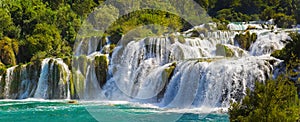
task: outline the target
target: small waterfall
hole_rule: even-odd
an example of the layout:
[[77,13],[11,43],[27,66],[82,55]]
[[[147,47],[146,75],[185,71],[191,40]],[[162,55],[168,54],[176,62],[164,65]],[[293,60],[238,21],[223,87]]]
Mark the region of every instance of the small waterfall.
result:
[[273,51],[277,50],[281,50],[285,45],[287,43],[286,40],[291,40],[291,39],[288,35],[288,34],[283,32],[279,33],[267,32],[268,33],[263,33],[259,35],[257,40],[256,40],[254,44],[251,45],[250,50],[250,54],[254,56],[266,55],[270,55]]
[[15,67],[8,68],[6,71],[5,81],[4,94],[4,98],[8,99],[9,97],[10,99],[10,91],[12,80],[14,79],[13,74],[13,72],[17,66],[13,66]]
[[38,98],[49,99],[71,99],[71,94],[70,87],[72,87],[70,83],[70,77],[71,73],[67,66],[61,59],[47,58],[40,62],[38,61],[33,63],[22,65],[12,67],[7,69],[6,72],[5,78],[1,79],[0,84],[4,84],[4,88],[0,86],[0,98],[15,99]]
[[271,73],[273,69],[273,64],[269,63],[269,60],[273,63],[273,61],[279,63],[280,61],[270,57],[246,57],[246,58],[226,60],[222,59],[217,61],[208,63],[209,62],[190,61],[186,61],[178,64],[175,70],[175,72],[169,84],[163,100],[161,103],[161,106],[172,107],[184,107],[182,108],[197,107],[229,107],[230,100],[236,101],[240,101],[246,93],[246,88],[254,89],[254,82],[257,81],[262,82],[269,78]]
[[[48,85],[47,80],[48,82],[49,68],[49,64],[50,58],[46,58],[48,59],[43,60],[41,66],[41,71],[40,76],[38,82],[38,86],[34,95],[34,98],[47,98]],[[54,63],[50,64],[51,66],[51,70],[53,66],[53,64]]]
[[73,74],[75,86],[79,96],[82,99],[87,99],[92,100],[96,99],[105,98],[102,94],[102,88],[106,82],[107,73],[107,69],[109,61],[108,59],[108,55],[105,55],[98,52],[96,52],[87,56],[83,55],[74,58],[73,63],[74,68],[73,71],[76,71]]
[[[59,83],[60,91],[63,91],[64,94],[60,95],[64,97],[66,96],[67,99],[71,99],[71,90],[70,92],[71,87],[70,89],[71,83],[70,85],[71,71],[69,69],[68,65],[64,63],[62,59],[55,59],[56,63],[57,61],[58,66],[61,66],[60,72],[59,76],[60,74]],[[66,94],[67,94],[68,95],[64,95]]]

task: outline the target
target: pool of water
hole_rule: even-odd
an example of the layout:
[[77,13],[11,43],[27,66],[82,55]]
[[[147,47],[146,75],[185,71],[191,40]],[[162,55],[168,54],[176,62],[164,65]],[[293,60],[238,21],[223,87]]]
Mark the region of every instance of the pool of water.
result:
[[142,121],[151,122],[164,121],[162,122],[175,121],[181,122],[190,121],[229,121],[228,114],[212,113],[204,113],[196,110],[172,109],[174,110],[169,109],[161,108],[148,104],[140,104],[125,102],[93,102],[81,101],[74,103],[70,104],[67,100],[50,100],[52,101],[44,100],[0,100],[0,121],[7,122],[13,121],[32,122],[32,121],[59,122],[65,121],[66,122],[73,121],[96,122],[94,121],[109,122],[125,122]]

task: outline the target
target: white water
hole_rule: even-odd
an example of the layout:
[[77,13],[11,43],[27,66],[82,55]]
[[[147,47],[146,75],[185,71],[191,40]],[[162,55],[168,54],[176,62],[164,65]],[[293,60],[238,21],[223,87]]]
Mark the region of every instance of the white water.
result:
[[259,35],[258,38],[255,43],[251,45],[250,50],[250,54],[254,56],[265,55],[270,55],[273,51],[277,50],[281,50],[285,46],[286,42],[284,41],[289,40],[291,40],[287,33],[282,32],[277,34],[270,32],[266,32],[268,33],[263,34],[265,33]]
[[[95,97],[99,100],[122,100],[156,104],[161,107],[174,108],[227,108],[229,105],[229,101],[240,101],[246,93],[247,88],[253,89],[255,81],[263,82],[271,77],[274,67],[281,61],[269,56],[272,52],[283,48],[286,44],[283,40],[290,39],[286,33],[274,33],[267,30],[255,30],[249,32],[258,34],[258,39],[251,46],[249,51],[244,50],[234,44],[234,38],[237,32],[218,31],[205,33],[200,34],[200,37],[189,37],[194,30],[190,30],[184,33],[185,38],[176,38],[181,34],[176,34],[171,37],[150,37],[143,39],[126,42],[120,42],[111,55],[108,74],[109,78],[103,88],[99,88],[96,77],[93,65],[88,65],[84,81],[77,79],[75,84],[81,84],[78,82],[84,82],[84,87],[85,93],[83,98]],[[216,55],[216,44],[221,44],[232,51],[235,55],[231,58],[220,57]],[[176,67],[170,77],[166,76],[166,71],[175,61]],[[97,51],[87,56],[90,59],[97,55],[103,55]],[[85,74],[77,69],[78,74]],[[82,49],[86,46],[78,47]],[[75,53],[80,55],[80,52]],[[100,97],[95,96],[100,95]]]
[[[228,108],[230,100],[239,101],[244,97],[246,88],[254,89],[254,81],[262,82],[271,77],[275,65],[281,61],[269,56],[274,50],[282,49],[285,45],[284,40],[289,39],[286,33],[273,33],[265,30],[259,31],[257,30],[250,33],[257,33],[258,38],[254,44],[252,44],[249,51],[244,50],[234,44],[234,37],[238,32],[215,31],[215,32],[202,33],[199,37],[188,37],[189,32],[186,32],[184,39],[177,37],[153,37],[127,42],[120,42],[114,50],[112,55],[100,53],[103,51],[96,51],[99,40],[93,36],[93,39],[81,41],[75,51],[75,56],[85,55],[85,62],[75,62],[76,66],[73,67],[74,83],[81,99],[90,100],[105,100],[130,101],[154,104],[164,108],[204,109],[211,108]],[[50,63],[51,58],[46,58],[42,63],[39,77],[33,97],[36,98],[50,99],[48,92],[51,91],[48,82],[53,79],[51,74],[57,74],[54,65],[55,61],[62,68],[57,80],[60,94],[66,93],[66,98],[71,99],[70,88],[70,82],[71,73],[67,65],[60,59],[55,59]],[[98,56],[105,56],[109,61],[109,66],[106,84],[102,88],[97,80],[97,74],[95,68],[94,59]],[[233,51],[234,57],[222,57],[216,55],[217,44],[221,44]],[[22,78],[22,87],[27,90],[22,91],[20,98],[27,98],[32,90],[25,84],[32,83],[28,78]],[[12,74],[10,73],[4,78],[6,83],[5,92],[9,97],[9,89]],[[169,68],[176,65],[174,72]],[[10,68],[7,72],[12,72],[14,68]],[[103,47],[108,47],[110,43],[106,42],[108,44]],[[168,76],[168,72],[173,73]]]
[[38,85],[36,91],[34,95],[34,98],[47,98],[48,82],[47,84],[48,78],[49,72],[48,74],[49,69],[49,65],[53,65],[53,63],[51,64],[49,64],[50,58],[48,58],[42,61],[41,70],[40,76],[38,81]]
[[[67,99],[71,99],[70,84],[70,79],[71,71],[69,69],[68,65],[64,63],[62,59],[55,59],[55,60],[58,64],[58,65],[62,66],[63,69],[62,70],[60,74],[59,84],[60,86],[60,90],[65,91],[63,92],[67,92]],[[67,86],[67,90],[65,90],[65,86]],[[67,74],[64,74],[65,73]]]
[[13,73],[14,69],[18,66],[13,66],[15,67],[8,68],[6,71],[5,81],[4,94],[4,98],[10,98],[10,89],[11,83],[13,79]]

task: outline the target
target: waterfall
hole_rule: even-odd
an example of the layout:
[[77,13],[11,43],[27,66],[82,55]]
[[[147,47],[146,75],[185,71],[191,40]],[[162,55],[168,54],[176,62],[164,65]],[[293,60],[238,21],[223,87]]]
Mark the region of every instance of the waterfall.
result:
[[0,97],[15,99],[33,98],[52,99],[70,99],[78,97],[85,100],[122,100],[147,103],[152,103],[161,107],[172,108],[197,108],[204,107],[208,108],[223,107],[228,108],[230,101],[241,101],[246,94],[246,88],[253,90],[256,81],[263,82],[272,77],[272,74],[275,68],[281,61],[269,55],[274,51],[282,49],[290,38],[287,33],[282,32],[276,33],[264,30],[249,31],[252,33],[256,33],[258,38],[250,47],[249,50],[245,50],[236,45],[234,39],[238,32],[226,31],[208,31],[199,34],[195,34],[195,30],[191,29],[181,34],[179,33],[155,37],[140,38],[128,41],[122,40],[117,44],[110,43],[108,39],[102,40],[98,37],[94,37],[79,39],[74,50],[75,51],[71,68],[61,59],[51,58],[47,58],[39,62],[12,67],[6,70],[6,76],[1,76],[0,89]]
[[270,55],[273,51],[277,50],[281,50],[285,45],[287,43],[286,40],[291,40],[287,33],[282,32],[275,34],[277,33],[270,32],[266,32],[268,33],[261,33],[258,37],[258,38],[255,42],[255,43],[251,45],[250,50],[250,54],[254,56],[265,55]]
[[[285,40],[290,39],[286,33],[275,33],[268,31],[250,31],[250,33],[256,33],[258,36],[257,40],[250,47],[250,51],[244,50],[234,43],[234,39],[237,32],[223,31],[219,31],[200,33],[198,37],[193,37],[195,31],[192,29],[180,34],[178,33],[165,36],[151,37],[129,41],[121,40],[111,53],[100,51],[91,52],[91,42],[92,38],[85,43],[79,42],[80,47],[74,49],[81,49],[81,52],[76,52],[76,56],[73,63],[76,88],[81,99],[114,100],[121,100],[150,103],[156,104],[162,107],[178,108],[211,107],[209,108],[220,107],[228,107],[231,101],[241,101],[246,94],[246,88],[254,89],[254,85],[256,81],[263,82],[271,77],[275,66],[279,64],[281,61],[270,56],[273,51],[281,49],[285,46]],[[107,48],[111,45],[107,43],[103,48]],[[98,74],[102,72],[105,74]]]
[[[46,58],[48,59],[43,60],[41,66],[41,71],[40,76],[38,82],[38,86],[34,95],[34,98],[47,98],[48,82],[47,84],[49,72],[49,64],[50,58]],[[54,63],[50,64],[51,66],[51,70],[53,66],[53,64]]]
[[0,98],[15,99],[35,98],[52,99],[70,99],[72,95],[70,89],[71,89],[70,78],[71,72],[68,67],[63,61],[62,59],[47,58],[40,62],[38,62],[15,66],[7,69],[5,74],[5,78],[1,80],[0,84],[4,84],[4,88],[0,86]]
[[8,68],[6,71],[5,81],[4,94],[4,98],[8,98],[6,99],[10,98],[10,89],[11,83],[13,79],[13,72],[17,66],[13,66],[15,67]]

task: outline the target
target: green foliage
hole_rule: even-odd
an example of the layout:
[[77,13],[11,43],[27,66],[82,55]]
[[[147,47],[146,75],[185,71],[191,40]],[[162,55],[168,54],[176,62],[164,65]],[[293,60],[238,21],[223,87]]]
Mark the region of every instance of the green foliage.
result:
[[250,122],[255,121],[296,121],[300,119],[300,104],[296,89],[293,82],[292,82],[286,77],[281,76],[274,80],[269,80],[263,83],[256,82],[254,91],[247,90],[247,96],[243,99],[242,103],[232,103],[229,109],[230,121],[246,121]]
[[287,0],[213,0],[209,3],[208,8],[208,13],[212,16],[223,21],[225,20],[232,21],[248,21],[253,20],[251,21],[264,20],[275,19],[279,27],[281,27],[285,28],[290,27],[295,24],[295,21],[300,22],[299,16],[300,14],[300,3],[299,1]]
[[40,51],[44,51],[48,53],[49,54],[56,54],[56,52],[60,52],[61,48],[61,41],[60,43],[61,38],[60,34],[58,30],[55,26],[46,24],[47,23],[43,23],[41,24],[37,24],[34,29],[32,35],[27,37],[26,42],[27,40],[27,45],[25,46],[29,48],[28,49],[29,54],[35,54]]
[[274,15],[275,23],[279,26],[277,27],[286,28],[291,28],[293,27],[291,26],[296,24],[296,21],[293,16],[288,16],[282,13],[279,13]]
[[239,34],[235,36],[234,40],[239,44],[242,49],[248,50],[250,48],[251,44],[255,42],[257,38],[257,35],[255,33],[251,34],[250,33],[248,30],[245,34]]
[[5,37],[1,40],[0,41],[0,60],[4,63],[2,64],[9,65],[16,65],[16,55],[18,52],[18,44],[16,40],[11,39],[7,37]]
[[[1,76],[5,73],[6,69],[6,67],[0,60],[0,76]],[[1,78],[0,81],[2,80]]]
[[[160,26],[149,26],[150,28],[145,27],[139,29],[144,29],[146,30],[141,30],[141,32],[147,32],[152,31],[149,33],[157,34],[155,35],[160,35],[170,31],[180,31],[183,27],[181,18],[173,14],[163,11],[158,10],[144,9],[145,10],[136,11],[127,15],[123,16],[113,23],[108,29],[108,34],[113,36],[116,35],[120,35],[125,34],[138,27],[145,25],[162,25]],[[120,39],[114,39],[113,42],[116,43]],[[163,28],[160,27],[164,26],[163,27]]]
[[[199,8],[194,10],[195,5],[191,2],[174,6],[175,4],[171,2],[162,1],[142,0],[133,3],[129,3],[123,0],[113,0],[107,1],[108,5],[101,5],[105,0],[11,0],[2,0],[0,3],[0,40],[7,37],[13,40],[18,46],[19,53],[10,51],[9,46],[1,47],[2,50],[6,49],[5,57],[15,57],[14,61],[8,63],[2,60],[5,65],[10,64],[24,63],[28,62],[32,59],[37,59],[45,56],[64,57],[71,57],[72,51],[77,33],[84,33],[83,36],[110,36],[111,41],[115,43],[125,34],[130,33],[138,37],[142,37],[152,35],[159,35],[170,32],[187,30],[191,27],[191,23],[185,21],[183,18],[194,22],[208,22],[205,10],[212,16],[218,19],[217,21],[218,29],[223,30],[227,30],[226,25],[231,21],[267,20],[273,18],[279,27],[290,27],[300,20],[300,2],[292,0],[193,0],[204,9]],[[157,26],[153,27],[136,29],[136,28],[145,25],[162,25],[162,27]],[[123,8],[130,7],[135,7],[138,11],[131,12]],[[153,10],[149,9],[139,10],[145,6],[154,8],[158,8],[161,10]],[[94,13],[89,16],[89,23],[82,23],[92,11]],[[94,29],[99,30],[108,28],[107,32],[102,32],[94,31]],[[130,31],[135,29],[141,32],[139,35],[135,32]],[[197,16],[184,16],[186,13],[195,15]],[[249,43],[242,43],[246,49]],[[80,28],[87,31],[83,32],[79,32]],[[184,15],[182,18],[176,15]],[[175,12],[172,15],[169,11]],[[108,24],[114,22],[111,26]],[[199,17],[204,19],[198,19]]]
[[9,11],[6,10],[2,8],[0,8],[0,38],[1,40],[4,36],[13,37],[17,37],[19,36],[19,32],[18,28],[14,25],[13,20],[10,15]]
[[[256,82],[254,91],[247,90],[247,94],[241,103],[231,103],[231,107],[229,109],[230,120],[233,121],[300,121],[300,103],[298,93],[299,95],[300,87],[299,89],[300,79],[292,79],[300,74],[294,68],[300,67],[300,54],[299,50],[300,44],[300,35],[293,33],[290,35],[293,41],[292,41],[286,45],[286,47],[279,51],[276,51],[271,55],[284,60],[286,65],[285,74],[280,76],[276,79],[272,80],[269,80],[264,83]],[[298,86],[298,91],[296,90]]]

